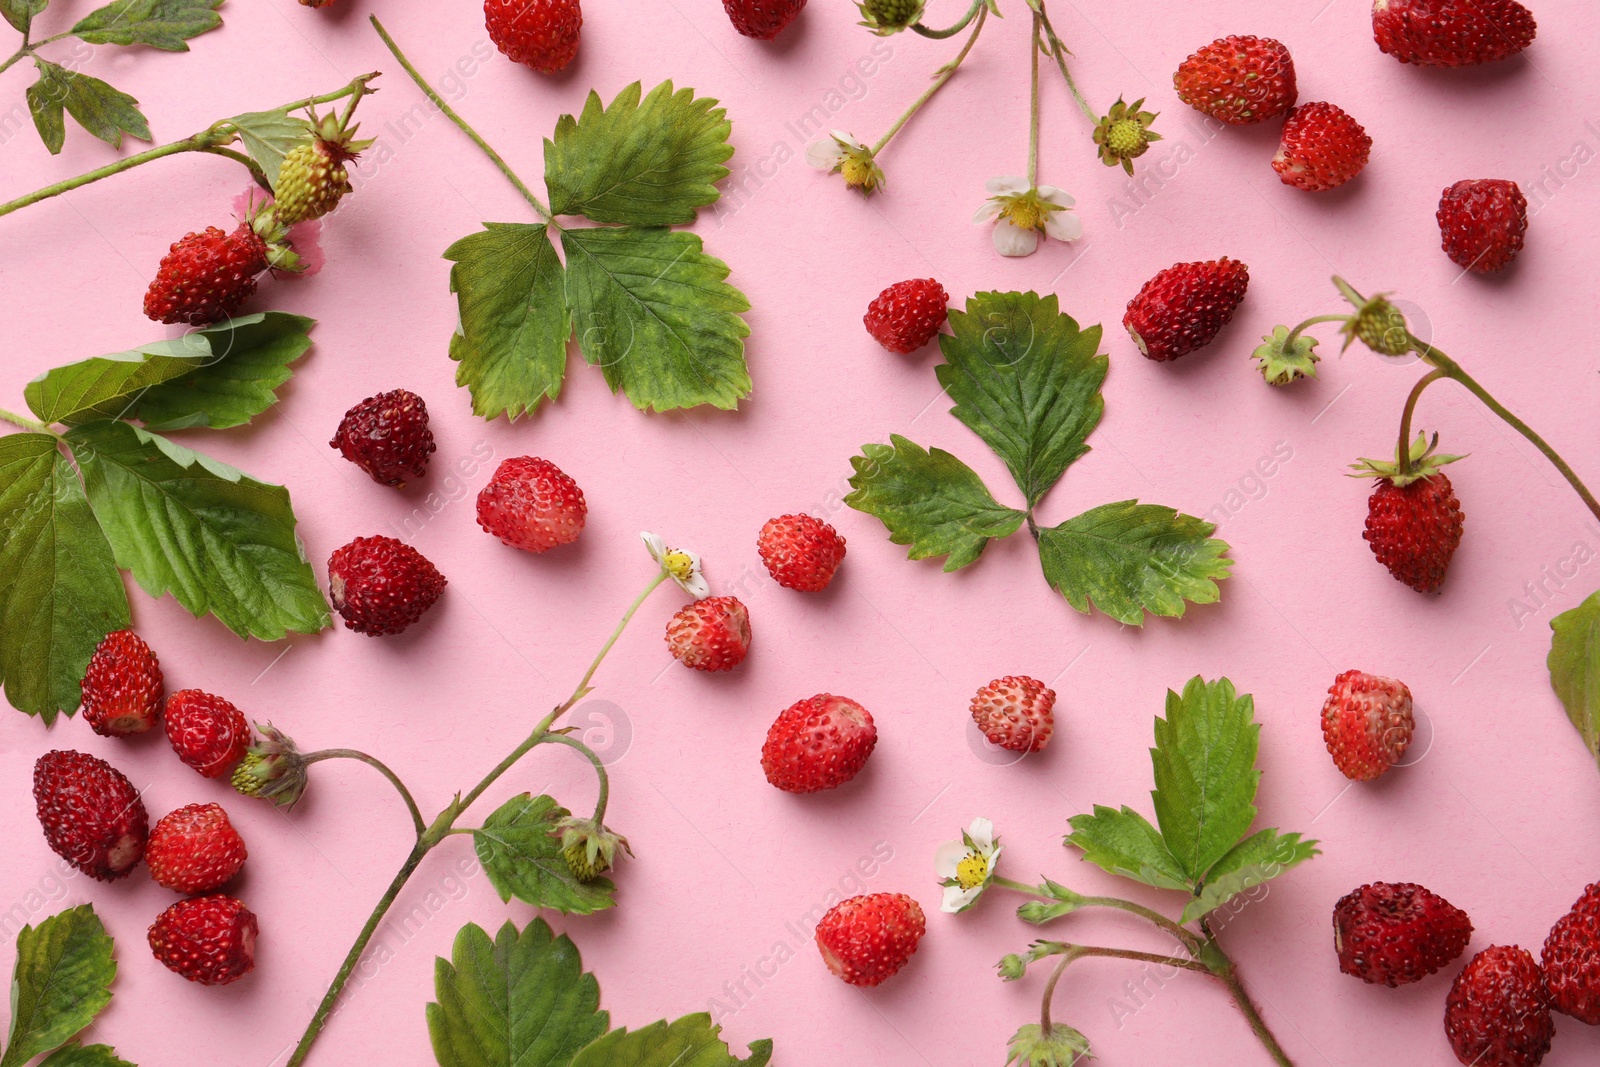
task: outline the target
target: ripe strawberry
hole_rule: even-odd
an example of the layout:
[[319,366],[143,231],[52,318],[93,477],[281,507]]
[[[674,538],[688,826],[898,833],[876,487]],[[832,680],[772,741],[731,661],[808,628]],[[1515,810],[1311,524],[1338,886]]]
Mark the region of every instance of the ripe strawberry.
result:
[[583,493],[575,481],[549,461],[534,457],[515,457],[503,461],[477,498],[477,521],[482,528],[508,545],[535,553],[541,553],[576,540],[585,526],[587,507]]
[[1380,777],[1402,758],[1410,743],[1414,732],[1413,700],[1408,688],[1397,680],[1348,669],[1338,675],[1330,687],[1322,712],[1322,731],[1328,750],[1339,770],[1352,781],[1369,781]]
[[1520,947],[1491,946],[1472,958],[1454,982],[1446,1001],[1445,1032],[1460,1062],[1473,1067],[1536,1067],[1550,1049],[1554,1026],[1543,974],[1530,953]]
[[258,925],[256,916],[238,899],[218,894],[180,900],[162,912],[148,930],[148,940],[155,958],[171,970],[188,980],[209,986],[230,984],[253,971]]
[[1600,881],[1588,886],[1569,912],[1555,924],[1543,946],[1542,963],[1553,1008],[1590,1025],[1600,1025]]
[[1321,191],[1335,188],[1354,178],[1368,163],[1372,141],[1360,124],[1337,106],[1323,101],[1300,105],[1291,111],[1282,131],[1280,147],[1271,164],[1283,183],[1308,191]]
[[524,64],[539,72],[548,74],[560,71],[571,63],[578,51],[582,16],[578,0],[485,0],[484,7],[487,31],[498,49],[514,62]]
[[1209,344],[1229,321],[1246,294],[1249,278],[1247,265],[1224,257],[1215,261],[1178,263],[1154,275],[1128,303],[1123,322],[1142,354],[1154,361],[1170,361]]
[[764,40],[772,40],[791,23],[805,6],[807,0],[722,0],[725,10],[735,29],[744,36]]
[[121,630],[105,635],[88,663],[81,685],[83,714],[93,730],[103,736],[125,736],[147,732],[161,713],[163,678],[157,657],[146,643],[130,630]]
[[301,263],[285,239],[286,230],[271,205],[263,205],[230,234],[213,225],[200,233],[190,233],[169,248],[144,298],[144,312],[150,319],[167,324],[209,325],[231,316],[256,290],[256,276],[269,268],[291,271],[301,270]]
[[292,225],[323,217],[335,209],[344,195],[353,191],[346,164],[358,158],[360,153],[372,145],[372,140],[355,140],[356,126],[346,127],[336,113],[317,118],[313,110],[310,124],[311,136],[309,140],[292,148],[282,162],[275,187],[277,216],[284,225]]
[[990,682],[979,690],[971,702],[970,709],[975,722],[990,742],[1013,752],[1039,752],[1047,746],[1053,733],[1053,709],[1057,693],[1041,682],[1028,676],[1007,676]]
[[425,402],[418,395],[403,389],[395,389],[365,399],[346,412],[329,444],[380,484],[403,487],[408,479],[424,476],[430,456],[436,449]]
[[747,655],[752,637],[747,608],[736,598],[729,595],[702,599],[683,608],[668,622],[666,640],[672,655],[687,667],[704,671],[728,671],[739,665]]
[[1342,972],[1372,984],[1384,984],[1391,988],[1420,981],[1462,956],[1474,931],[1466,913],[1420,885],[1409,883],[1373,883],[1357,888],[1339,900],[1332,911],[1336,951]]
[[1256,124],[1284,113],[1295,104],[1297,93],[1295,68],[1289,50],[1278,40],[1249,36],[1230,36],[1211,42],[1188,57],[1178,68],[1173,80],[1180,99],[1193,108],[1223,122],[1236,125]]
[[39,757],[35,764],[33,790],[39,820],[50,848],[80,871],[99,881],[110,881],[126,876],[144,855],[148,830],[148,816],[138,792],[124,775],[99,758],[72,750],[52,750]]
[[887,287],[871,302],[864,318],[866,329],[886,350],[901,354],[908,354],[924,346],[938,334],[941,325],[946,321],[948,294],[937,280],[929,278],[903,281]]
[[1462,538],[1464,518],[1448,477],[1440,469],[1446,464],[1460,460],[1461,456],[1436,454],[1438,439],[1435,433],[1430,443],[1421,433],[1410,447],[1409,469],[1402,475],[1398,462],[1363,459],[1352,465],[1356,477],[1376,476],[1378,480],[1370,499],[1364,535],[1376,557],[1398,580],[1421,592],[1435,591],[1443,581],[1451,559]]
[[417,621],[439,598],[447,584],[445,577],[416,549],[390,536],[357,537],[331,554],[328,564],[330,601],[351,630],[373,636],[400,634]]
[[1451,260],[1465,269],[1481,274],[1502,270],[1512,262],[1523,247],[1528,224],[1527,201],[1515,182],[1508,179],[1459,180],[1443,192],[1436,215],[1442,233],[1442,247]]
[[165,710],[165,725],[169,741],[181,760],[207,778],[223,777],[243,755],[251,740],[251,734],[243,714],[227,699],[196,689],[185,689],[170,695]]
[[827,588],[846,553],[846,542],[831,525],[809,515],[790,514],[767,520],[758,536],[758,551],[771,576],[783,587],[808,592],[818,592]]
[[220,805],[192,804],[169,813],[158,821],[150,832],[144,858],[155,881],[166,888],[185,894],[209,893],[224,885],[239,873],[247,857],[245,844]]
[[762,752],[762,766],[769,782],[783,791],[802,794],[835,788],[853,779],[866,764],[876,745],[877,731],[871,715],[864,707],[849,698],[823,694],[799,701],[782,712],[770,728]]
[[907,895],[899,893],[877,893],[845,899],[829,910],[817,925],[815,937],[825,964],[832,973],[851,985],[868,987],[877,985],[900,970],[915,952],[926,931],[925,916],[919,904]]
[[1374,37],[1381,51],[1394,56],[1402,63],[1455,67],[1503,59],[1522,51],[1535,39],[1537,25],[1530,11],[1515,0],[1375,0],[1372,11]]

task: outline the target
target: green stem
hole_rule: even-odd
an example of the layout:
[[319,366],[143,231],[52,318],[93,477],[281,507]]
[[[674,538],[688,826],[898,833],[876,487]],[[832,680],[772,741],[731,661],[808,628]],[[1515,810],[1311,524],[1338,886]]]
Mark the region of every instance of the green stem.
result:
[[[1168,917],[1150,908],[1133,901],[1109,896],[1080,896],[1077,901],[1080,907],[1096,907],[1123,911],[1140,917],[1174,936],[1192,953],[1197,953],[1201,943],[1196,935]],[[994,885],[1037,898],[1048,903],[1060,903],[1060,898],[1048,893],[1042,886],[1026,884],[997,875],[991,880]]]
[[40,421],[2,409],[0,409],[0,420],[30,431],[45,433],[60,437],[52,428]]
[[1044,6],[1043,0],[1039,0],[1034,9],[1044,29],[1047,39],[1050,43],[1052,54],[1071,94],[1080,109],[1093,124],[1098,124],[1101,117],[1088,103],[1076,85],[1067,65],[1065,57],[1070,54],[1053,28]]
[[1257,1038],[1279,1067],[1294,1067],[1292,1062],[1264,1021],[1240,978],[1234,965],[1213,938],[1209,946],[1224,962],[1222,967],[1211,972],[1226,986]]
[[1062,957],[1047,982],[1042,995],[1041,1030],[1048,1035],[1052,1029],[1051,1004],[1055,990],[1062,975],[1068,966],[1079,959],[1092,957],[1113,958],[1135,961],[1210,974],[1211,970],[1203,964],[1193,960],[1185,960],[1170,956],[1133,950],[1094,946],[1060,944],[1055,950]]
[[547,743],[559,744],[570,747],[584,755],[594,767],[598,782],[598,795],[593,818],[597,826],[603,826],[609,797],[609,777],[603,762],[593,750],[581,741],[568,735],[556,733],[547,735],[543,740]]
[[1312,317],[1298,324],[1290,330],[1284,343],[1284,347],[1287,352],[1304,330],[1316,325],[1329,322],[1348,322],[1352,316],[1341,314],[1330,314]]
[[213,145],[201,149],[201,151],[233,160],[246,168],[258,185],[272,193],[271,183],[265,172],[257,162],[246,154],[220,145]]
[[426,832],[427,827],[412,793],[396,773],[376,757],[354,749],[338,748],[317,751],[303,756],[304,763],[308,765],[325,760],[339,758],[355,760],[367,764],[380,772],[392,784],[403,800],[412,818],[415,830],[419,838]]
[[1039,61],[1042,44],[1040,37],[1040,15],[1035,11],[1033,18],[1032,31],[1030,36],[1031,68],[1030,131],[1027,178],[1030,189],[1037,187],[1037,180],[1040,130],[1040,80]]
[[957,23],[943,30],[931,30],[919,21],[910,27],[915,32],[924,37],[932,39],[945,39],[953,36],[963,29],[987,6],[988,0],[975,0],[966,13]]
[[942,88],[964,61],[972,49],[982,30],[988,14],[987,4],[979,4],[977,8],[977,16],[971,34],[956,57],[937,71],[933,82],[870,149],[874,157],[885,148],[890,141],[910,119]]
[[1446,376],[1446,372],[1440,369],[1434,369],[1420,379],[1413,388],[1408,396],[1404,406],[1400,423],[1399,442],[1397,453],[1397,473],[1403,477],[1409,475],[1412,468],[1410,452],[1411,430],[1412,422],[1416,406],[1423,392],[1428,386]]

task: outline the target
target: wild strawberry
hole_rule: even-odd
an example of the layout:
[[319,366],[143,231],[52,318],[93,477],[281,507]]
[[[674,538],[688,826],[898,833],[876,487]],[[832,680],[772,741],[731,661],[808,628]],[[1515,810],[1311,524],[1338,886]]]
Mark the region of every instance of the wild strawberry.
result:
[[1402,758],[1412,739],[1414,731],[1413,700],[1408,688],[1397,680],[1348,669],[1339,674],[1330,686],[1321,717],[1324,740],[1335,764],[1346,777],[1354,781],[1369,781],[1380,777]]
[[380,535],[357,538],[332,553],[328,563],[330,601],[349,629],[371,636],[399,634],[416,622],[438,600],[447,584],[445,577],[414,548],[394,538]]
[[1514,0],[1374,0],[1372,11],[1374,35],[1380,50],[1404,63],[1454,67],[1503,59],[1522,51],[1535,39],[1537,25],[1529,9]]
[[39,757],[34,768],[33,790],[38,818],[50,849],[95,880],[110,881],[126,876],[144,855],[148,831],[148,816],[138,792],[124,775],[97,757],[71,750],[52,750]]
[[364,399],[346,412],[329,444],[380,484],[403,487],[408,479],[424,476],[430,456],[436,449],[425,402],[418,395],[403,389],[396,389]]
[[1457,977],[1446,1000],[1445,1032],[1460,1062],[1471,1067],[1537,1067],[1550,1048],[1554,1029],[1544,977],[1530,953],[1519,947],[1492,946],[1475,955]]
[[869,987],[877,985],[900,970],[915,952],[926,931],[925,916],[919,904],[907,895],[899,893],[877,893],[848,898],[831,908],[817,924],[815,937],[825,964],[832,973],[851,985]]
[[185,894],[209,893],[219,888],[239,873],[247,857],[245,844],[222,807],[214,803],[188,805],[163,816],[150,831],[145,858],[154,880],[163,887]]
[[578,0],[485,0],[484,7],[487,32],[498,49],[513,61],[547,74],[560,71],[571,63],[578,51],[582,16]]
[[769,783],[784,791],[803,794],[835,788],[851,780],[862,770],[876,746],[877,732],[871,714],[856,701],[826,693],[799,701],[782,712],[770,728],[762,752],[762,765]]
[[1211,343],[1243,300],[1250,280],[1246,264],[1224,257],[1214,261],[1179,263],[1154,275],[1127,305],[1123,324],[1143,355],[1155,361],[1170,361]]
[[1468,914],[1420,885],[1409,883],[1373,883],[1359,887],[1339,900],[1333,910],[1335,948],[1342,972],[1370,983],[1394,987],[1420,981],[1462,956],[1474,932]]
[[1443,192],[1436,215],[1442,233],[1442,247],[1452,261],[1465,269],[1481,274],[1502,270],[1512,262],[1523,247],[1528,224],[1527,201],[1515,182],[1506,179],[1459,180]]
[[256,276],[270,267],[290,271],[301,269],[299,260],[285,240],[286,227],[278,221],[271,205],[265,205],[229,234],[214,225],[199,233],[190,233],[171,246],[144,298],[144,312],[150,319],[167,324],[209,325],[231,316],[256,291]]
[[926,0],[858,0],[857,5],[863,18],[861,25],[866,26],[881,36],[887,36],[910,27],[918,21],[924,9]]
[[336,113],[318,118],[313,110],[310,123],[310,139],[292,148],[283,159],[275,186],[277,216],[284,225],[292,225],[323,217],[335,209],[344,195],[352,191],[347,165],[374,142],[369,140],[357,141],[354,136],[358,127],[346,127]]
[[1041,682],[1028,676],[1007,676],[990,682],[979,690],[971,702],[970,709],[975,722],[990,742],[1008,750],[1022,752],[1039,752],[1047,746],[1053,733],[1053,709],[1057,694]]
[[1324,102],[1313,102],[1294,108],[1285,123],[1278,152],[1271,163],[1283,183],[1308,191],[1324,191],[1340,186],[1355,177],[1368,163],[1372,141],[1360,124],[1336,105]]
[[163,679],[158,660],[148,644],[130,630],[121,630],[105,635],[88,663],[81,685],[83,714],[93,730],[103,736],[125,736],[147,732],[161,712]]
[[1462,456],[1437,454],[1437,433],[1430,441],[1421,433],[1410,446],[1408,468],[1402,473],[1400,463],[1363,458],[1352,466],[1356,478],[1377,476],[1377,484],[1370,498],[1364,536],[1376,557],[1396,579],[1423,593],[1438,589],[1462,537],[1464,517],[1448,477],[1440,470],[1444,465],[1459,460]]
[[251,739],[249,727],[239,709],[226,699],[197,689],[186,689],[174,693],[168,698],[165,711],[165,725],[169,742],[182,761],[207,778],[223,777],[243,755]]
[[1569,912],[1554,925],[1544,944],[1541,958],[1552,1008],[1590,1025],[1600,1025],[1600,881],[1588,886]]
[[1295,104],[1297,93],[1295,68],[1289,50],[1278,40],[1249,36],[1230,36],[1211,42],[1188,57],[1180,66],[1172,79],[1180,100],[1199,111],[1228,124],[1243,125],[1258,123],[1284,113]]
[[871,302],[864,318],[866,329],[886,350],[901,354],[908,354],[924,346],[938,334],[941,325],[946,321],[948,294],[937,280],[930,278],[901,281],[886,288]]
[[736,597],[720,596],[699,600],[683,608],[668,622],[666,640],[672,655],[687,667],[704,671],[725,671],[733,669],[745,659],[751,642],[751,631],[747,609]]
[[586,521],[587,507],[583,493],[575,481],[549,461],[534,457],[515,457],[503,461],[477,498],[477,521],[481,528],[513,547],[536,553],[574,542],[582,531]]
[[805,6],[807,0],[723,0],[724,8],[734,27],[741,35],[762,40],[772,40],[791,23]]
[[758,537],[758,551],[771,576],[782,586],[800,591],[817,592],[826,589],[846,554],[846,542],[831,525],[809,515],[789,514],[768,520],[763,526]]
[[188,980],[209,986],[230,984],[253,971],[258,925],[257,917],[238,899],[218,894],[180,900],[162,912],[148,930],[148,941],[156,959],[171,970]]

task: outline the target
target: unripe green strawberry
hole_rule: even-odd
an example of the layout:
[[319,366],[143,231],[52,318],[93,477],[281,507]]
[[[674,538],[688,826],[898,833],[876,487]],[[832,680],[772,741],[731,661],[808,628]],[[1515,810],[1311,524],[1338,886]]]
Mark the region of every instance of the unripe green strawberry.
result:
[[859,0],[858,5],[863,17],[862,24],[882,36],[887,36],[907,28],[919,20],[925,5],[925,0]]
[[322,217],[335,209],[344,195],[353,190],[345,163],[356,158],[372,142],[352,140],[357,127],[346,128],[337,116],[329,115],[311,122],[312,138],[290,150],[282,163],[276,185],[276,205],[279,220],[288,226]]

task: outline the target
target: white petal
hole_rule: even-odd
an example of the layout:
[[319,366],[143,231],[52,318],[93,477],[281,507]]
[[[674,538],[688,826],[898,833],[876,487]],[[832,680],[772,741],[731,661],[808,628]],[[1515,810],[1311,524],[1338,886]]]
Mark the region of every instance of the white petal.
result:
[[667,551],[665,543],[659,536],[644,530],[640,535],[653,559],[659,564],[663,562]]
[[806,148],[806,160],[809,165],[821,170],[830,171],[839,165],[845,157],[837,143],[830,138],[811,142]]
[[1000,203],[993,199],[985,201],[975,214],[972,220],[974,224],[983,224],[993,219],[998,215],[1001,208]]
[[832,138],[840,144],[846,146],[858,149],[864,148],[864,145],[850,134],[839,130],[833,130],[831,133]]
[[988,180],[985,185],[986,191],[992,196],[1016,194],[1025,192],[1029,189],[1029,185],[1023,178],[1012,176],[1000,176]]
[[945,887],[941,904],[941,911],[947,913],[959,913],[971,905],[978,895],[979,889],[963,890],[958,886]]
[[987,853],[993,848],[994,840],[993,832],[994,828],[991,820],[980,816],[973,819],[967,831],[968,836],[980,851]]
[[935,873],[941,880],[955,877],[959,863],[965,857],[967,850],[963,843],[958,841],[952,841],[941,844],[935,854]]
[[998,860],[1003,850],[1003,846],[996,845],[987,857],[988,871],[988,876],[985,881],[989,881],[996,875]]
[[1037,191],[1041,200],[1065,208],[1072,208],[1076,202],[1074,197],[1057,187],[1045,185],[1038,187]]
[[707,581],[696,566],[689,579],[679,582],[680,587],[696,599],[703,599],[709,596],[711,591]]
[[1044,223],[1046,234],[1053,239],[1065,242],[1079,239],[1083,232],[1081,219],[1070,211],[1051,212]]
[[1036,250],[1039,236],[1036,230],[1019,228],[1006,219],[1001,219],[996,222],[993,234],[993,242],[996,249],[1001,255],[1009,257],[1020,257],[1030,255]]

